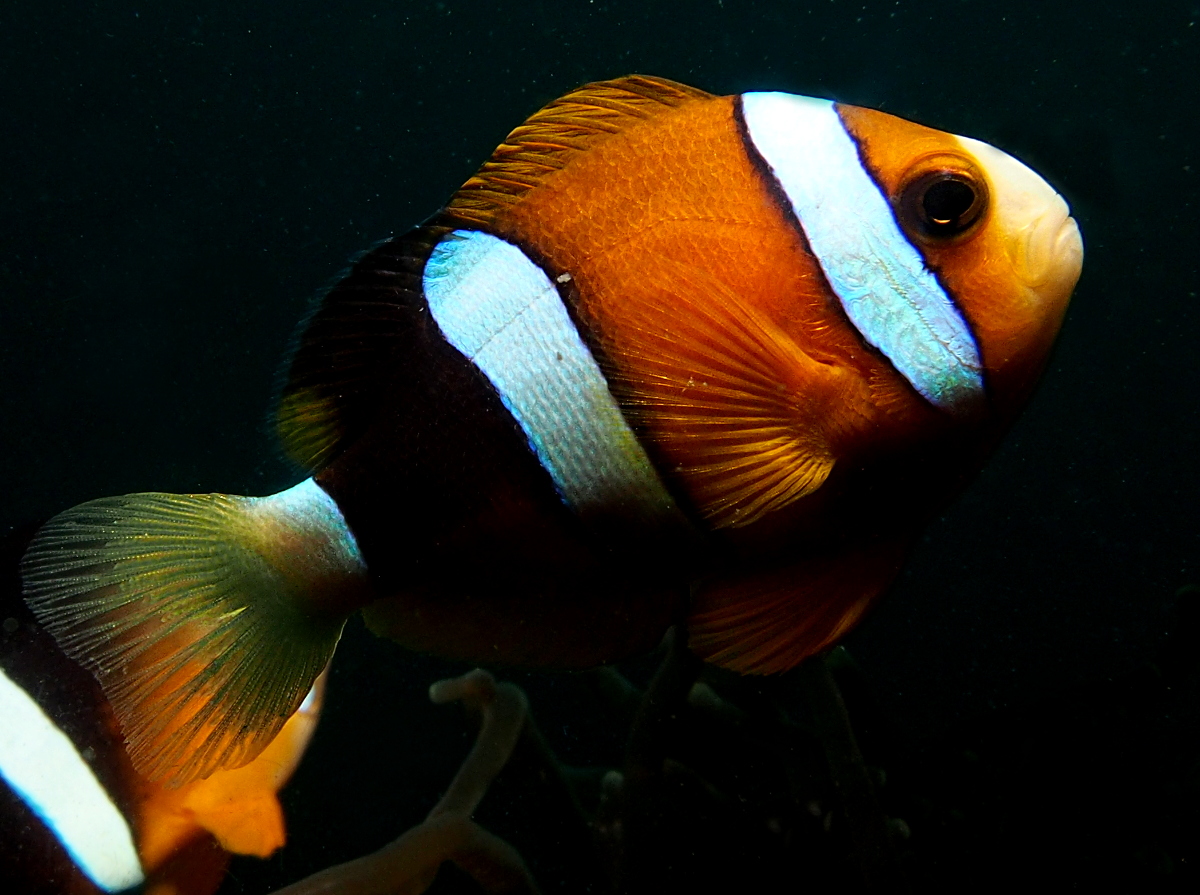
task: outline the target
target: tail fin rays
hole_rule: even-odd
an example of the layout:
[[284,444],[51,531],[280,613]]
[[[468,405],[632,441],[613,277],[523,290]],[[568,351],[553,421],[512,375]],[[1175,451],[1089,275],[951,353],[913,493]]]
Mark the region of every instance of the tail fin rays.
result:
[[21,568],[27,603],[65,651],[97,676],[124,732],[134,766],[145,776],[179,785],[250,761],[275,737],[332,656],[351,603],[366,589],[365,569],[353,539],[333,501],[311,481],[269,498],[148,493],[91,501],[55,517],[38,533],[24,557]]

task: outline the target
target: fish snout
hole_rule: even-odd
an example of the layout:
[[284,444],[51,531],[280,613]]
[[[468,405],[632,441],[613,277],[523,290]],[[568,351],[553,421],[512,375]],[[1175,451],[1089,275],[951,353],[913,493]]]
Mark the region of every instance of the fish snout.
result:
[[1014,276],[1034,294],[1047,309],[1066,305],[1082,270],[1083,248],[1081,234],[1066,202],[1042,177],[1014,157],[985,143],[960,136],[959,141],[968,149],[985,171],[992,185],[995,221],[1004,241]]
[[1066,202],[1056,194],[1053,203],[1010,241],[1010,254],[1015,272],[1025,284],[1045,301],[1062,300],[1069,296],[1081,273],[1083,257],[1083,243],[1077,223],[1070,215]]

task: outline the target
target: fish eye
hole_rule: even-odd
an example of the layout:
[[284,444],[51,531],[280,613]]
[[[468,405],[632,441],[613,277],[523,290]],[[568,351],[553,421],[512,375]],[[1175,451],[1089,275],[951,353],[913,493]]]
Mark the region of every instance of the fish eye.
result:
[[901,220],[909,231],[928,239],[941,241],[966,234],[980,220],[987,206],[988,196],[983,180],[967,170],[952,170],[940,166],[922,171],[907,181],[900,191],[896,202]]

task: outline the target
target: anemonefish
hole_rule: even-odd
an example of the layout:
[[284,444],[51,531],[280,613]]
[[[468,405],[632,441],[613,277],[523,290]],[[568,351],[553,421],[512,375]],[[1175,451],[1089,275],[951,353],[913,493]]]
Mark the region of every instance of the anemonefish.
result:
[[708,661],[749,674],[785,670],[844,636],[891,580],[921,524],[964,483],[1026,400],[1046,360],[1082,265],[1082,241],[1064,200],[1028,167],[990,146],[845,103],[767,92],[718,97],[666,80],[636,76],[583,86],[531,115],[428,223],[367,252],[314,310],[290,363],[277,420],[287,451],[312,477],[274,496],[136,494],[90,502],[58,515],[37,534],[21,565],[27,602],[67,654],[94,672],[115,712],[136,768],[150,777],[186,782],[250,761],[278,732],[330,657],[348,613],[361,608],[371,628],[412,648],[482,662],[567,667],[609,662],[653,645],[672,622],[684,622],[691,649]]
[[[266,748],[249,764],[174,788],[138,775],[129,759],[112,710],[94,677],[62,652],[21,601],[17,583],[4,581],[0,589],[0,872],[6,892],[53,895],[117,892],[136,886],[143,895],[209,895],[220,886],[232,853],[267,857],[285,842],[284,820],[277,793],[294,771],[315,729],[324,690],[324,674]],[[15,568],[15,556],[0,548],[0,560],[14,560],[3,568]]]

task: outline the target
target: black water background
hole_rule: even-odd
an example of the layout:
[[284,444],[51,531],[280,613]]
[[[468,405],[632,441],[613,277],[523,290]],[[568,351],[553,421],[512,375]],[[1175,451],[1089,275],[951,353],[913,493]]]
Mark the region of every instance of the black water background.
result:
[[[0,525],[19,525],[94,496],[140,490],[272,492],[295,480],[276,455],[265,424],[279,358],[311,298],[357,251],[435,210],[510,128],[539,105],[583,81],[634,71],[661,74],[721,93],[778,88],[872,106],[995,143],[1033,164],[1071,200],[1088,244],[1085,272],[1047,379],[1028,412],[974,487],[934,525],[892,596],[849,641],[895,723],[918,741],[965,717],[1126,673],[1155,655],[1169,622],[1173,593],[1200,578],[1200,413],[1196,108],[1200,106],[1200,9],[1193,3],[779,3],[537,2],[45,3],[9,0],[0,9],[0,458]],[[433,721],[421,695],[435,667],[355,635],[340,707],[331,711],[316,747],[338,774],[338,755],[358,767],[328,811],[383,812],[364,762],[407,767],[432,799],[455,764],[411,747]],[[592,731],[565,706],[559,747],[586,753]],[[412,714],[384,726],[397,690],[410,694]]]

